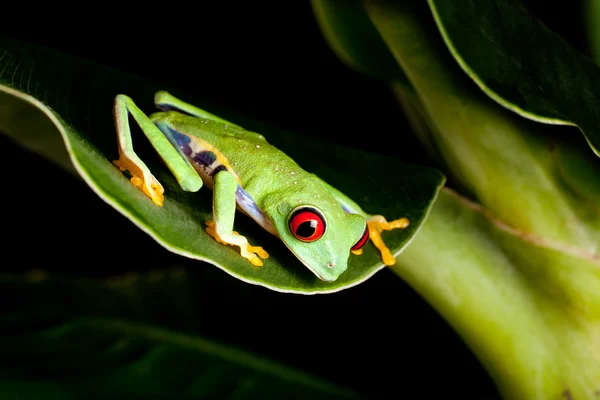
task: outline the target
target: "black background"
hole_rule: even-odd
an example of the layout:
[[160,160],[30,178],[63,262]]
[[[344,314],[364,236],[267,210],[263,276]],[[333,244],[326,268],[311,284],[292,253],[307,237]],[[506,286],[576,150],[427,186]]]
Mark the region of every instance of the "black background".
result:
[[[57,271],[74,271],[80,276],[116,275],[129,269],[181,265],[201,276],[196,295],[201,306],[197,321],[202,335],[273,358],[374,397],[420,391],[420,399],[454,395],[463,398],[495,398],[495,386],[466,346],[438,314],[392,272],[384,270],[360,286],[336,294],[311,296],[285,295],[238,281],[216,268],[188,260],[165,251],[99,199],[84,184],[0,137],[2,153],[0,168],[13,170],[15,163],[33,171],[42,167],[46,178],[35,185],[23,184],[22,174],[9,175],[2,184],[6,188],[18,187],[18,203],[13,201],[6,227],[16,246],[4,250],[6,258],[27,261],[9,265],[9,269],[41,268]],[[338,60],[321,36],[308,2],[298,2],[194,4],[177,3],[136,6],[119,3],[87,2],[64,6],[49,5],[36,7],[33,15],[16,3],[4,10],[4,34],[44,45],[202,96],[274,125],[306,135],[306,140],[319,137],[397,157],[416,164],[433,165],[417,142],[386,84],[352,71]],[[580,50],[586,51],[581,26],[578,1],[568,8],[532,0],[523,2],[553,29],[560,32]],[[132,246],[145,249],[145,264],[125,255]],[[57,193],[39,205],[39,193],[46,190]],[[240,309],[239,304],[255,304],[252,314]],[[127,238],[127,243],[116,240],[113,231]],[[336,346],[322,345],[334,335]],[[131,261],[129,268],[114,259]],[[6,191],[5,201],[13,195]]]

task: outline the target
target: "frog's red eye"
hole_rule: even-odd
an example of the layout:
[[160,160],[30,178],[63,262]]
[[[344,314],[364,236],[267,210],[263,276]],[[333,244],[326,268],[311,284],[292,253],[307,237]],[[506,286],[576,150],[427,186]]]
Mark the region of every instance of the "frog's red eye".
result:
[[292,234],[298,239],[305,242],[312,242],[322,237],[325,231],[326,224],[325,220],[319,211],[311,207],[302,207],[293,212],[289,220],[289,227]]
[[369,233],[368,224],[367,226],[366,224],[365,229],[361,237],[358,241],[351,249],[352,250],[358,250],[362,248],[367,242],[369,238]]

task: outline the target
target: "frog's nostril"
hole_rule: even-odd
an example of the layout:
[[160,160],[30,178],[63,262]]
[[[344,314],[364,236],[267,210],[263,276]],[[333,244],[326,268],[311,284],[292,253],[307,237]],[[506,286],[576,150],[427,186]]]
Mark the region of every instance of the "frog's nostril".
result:
[[331,269],[332,268],[333,268],[335,264],[333,263],[335,262],[330,261],[327,263],[327,267]]

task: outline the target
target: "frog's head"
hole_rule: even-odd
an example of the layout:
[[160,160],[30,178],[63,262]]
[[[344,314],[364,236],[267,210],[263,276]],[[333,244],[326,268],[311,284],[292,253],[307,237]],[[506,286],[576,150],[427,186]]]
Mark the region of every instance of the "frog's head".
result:
[[369,234],[365,218],[358,214],[346,213],[337,202],[329,198],[323,201],[280,205],[280,211],[284,211],[277,228],[281,240],[300,261],[321,280],[329,282],[335,281],[346,270],[350,251],[360,249],[368,240]]

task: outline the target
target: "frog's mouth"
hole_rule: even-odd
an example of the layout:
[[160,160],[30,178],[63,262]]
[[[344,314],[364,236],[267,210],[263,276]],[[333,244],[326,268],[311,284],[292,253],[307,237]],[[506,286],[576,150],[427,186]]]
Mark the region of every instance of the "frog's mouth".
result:
[[325,282],[331,282],[335,281],[335,278],[331,279],[324,278],[324,277],[319,274],[306,263],[303,260],[299,259],[311,272],[321,280]]
[[332,282],[336,280],[338,278],[329,278],[329,279],[324,277],[318,273],[308,264],[289,246],[285,244],[288,249],[289,249],[291,253],[293,253],[298,260],[309,270],[317,277],[321,280],[325,282]]

